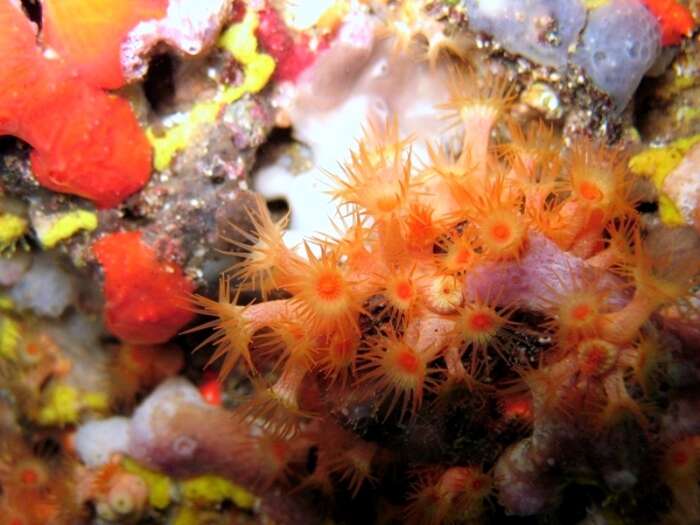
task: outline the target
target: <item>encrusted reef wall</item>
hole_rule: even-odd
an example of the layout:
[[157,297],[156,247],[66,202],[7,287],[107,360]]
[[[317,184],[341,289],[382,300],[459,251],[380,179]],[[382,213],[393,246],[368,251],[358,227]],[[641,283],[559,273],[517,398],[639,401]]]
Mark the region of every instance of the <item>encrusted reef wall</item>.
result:
[[695,0],[297,0],[0,0],[0,525],[278,523],[283,524],[700,523],[700,88],[700,4]]

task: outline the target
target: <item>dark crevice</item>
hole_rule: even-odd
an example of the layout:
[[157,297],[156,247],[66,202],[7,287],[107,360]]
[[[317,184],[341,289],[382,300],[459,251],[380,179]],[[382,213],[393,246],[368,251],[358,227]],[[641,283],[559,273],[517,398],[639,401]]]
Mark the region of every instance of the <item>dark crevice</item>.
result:
[[254,173],[260,168],[273,162],[282,150],[281,147],[294,143],[293,132],[293,128],[289,127],[277,127],[272,129],[267,138],[266,142],[260,146],[257,153],[255,162],[250,173]]
[[151,60],[148,71],[143,84],[144,93],[150,105],[156,113],[172,104],[175,93],[174,74],[175,65],[172,56],[165,54],[154,56]]
[[658,210],[658,202],[641,202],[636,206],[636,210],[640,213],[644,214],[645,213],[656,213]]
[[40,29],[42,25],[42,8],[39,0],[22,0],[22,6],[26,14],[31,21],[37,24]]
[[267,200],[267,207],[273,217],[281,217],[287,214],[290,210],[288,202],[282,198],[277,199]]

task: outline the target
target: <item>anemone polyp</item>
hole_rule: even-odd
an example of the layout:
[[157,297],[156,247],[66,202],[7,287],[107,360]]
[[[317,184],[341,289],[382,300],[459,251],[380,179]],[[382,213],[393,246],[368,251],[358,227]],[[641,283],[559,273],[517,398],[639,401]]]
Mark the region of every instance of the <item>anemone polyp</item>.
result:
[[604,375],[611,371],[616,364],[620,349],[615,345],[602,339],[593,338],[585,340],[579,343],[576,349],[579,370],[583,375],[591,377],[596,377]]
[[339,255],[334,251],[322,246],[320,256],[315,256],[309,246],[305,245],[308,262],[299,264],[294,272],[295,276],[287,289],[294,292],[293,303],[297,312],[310,323],[319,334],[330,334],[333,330],[338,330],[344,333],[357,331],[357,317],[361,309],[361,298],[355,293],[352,282],[348,281],[346,273],[339,263]]
[[438,525],[446,523],[460,523],[466,520],[472,521],[478,518],[482,512],[484,499],[489,495],[493,483],[490,476],[477,467],[463,467],[459,466],[450,468],[442,472],[429,470],[421,475],[421,479],[414,486],[414,493],[411,498],[411,502],[407,509],[406,516],[409,523],[419,523],[429,525]]
[[275,277],[279,277],[280,269],[284,267],[286,261],[291,255],[283,240],[283,234],[288,222],[288,215],[275,222],[271,218],[264,201],[259,196],[256,200],[256,210],[247,212],[253,232],[249,232],[232,224],[233,229],[245,242],[230,238],[224,238],[234,249],[227,252],[228,254],[241,257],[241,261],[229,268],[226,272],[232,279],[239,281],[241,286],[248,286],[252,289],[257,290],[266,298],[267,293],[278,286]]
[[571,158],[570,190],[573,196],[587,208],[589,212],[594,210],[606,217],[612,216],[630,207],[628,195],[629,191],[629,182],[624,157],[614,150],[605,149],[590,142],[584,141],[573,148]]
[[343,385],[353,371],[358,347],[359,339],[358,335],[346,335],[335,332],[320,349],[318,363],[319,370],[324,375],[326,379],[332,383],[337,381]]
[[195,348],[195,352],[211,343],[217,348],[210,358],[208,364],[212,363],[221,358],[223,358],[219,376],[226,377],[235,367],[241,358],[245,361],[250,372],[254,370],[252,359],[250,353],[250,346],[253,336],[253,332],[245,315],[246,308],[236,304],[240,291],[232,297],[229,278],[222,274],[219,280],[219,291],[218,300],[214,300],[198,295],[193,296],[192,301],[193,309],[198,313],[215,319],[187,331],[190,332],[213,328],[214,332]]
[[435,277],[431,280],[426,298],[429,307],[434,311],[441,314],[449,314],[455,311],[463,302],[462,282],[453,275],[440,275]]
[[502,209],[485,218],[485,221],[479,224],[480,239],[486,249],[487,254],[491,257],[497,259],[517,258],[522,249],[524,244],[526,231],[522,223],[522,219],[514,211]]
[[389,303],[388,308],[391,312],[392,317],[396,317],[399,314],[407,314],[416,302],[418,298],[418,289],[413,274],[413,269],[409,270],[400,270],[391,274],[386,280],[383,293],[384,293]]
[[500,329],[507,323],[507,319],[501,316],[498,312],[495,307],[487,304],[471,303],[465,306],[458,311],[458,318],[456,326],[457,332],[465,343],[475,346],[486,347],[497,336]]
[[370,383],[370,390],[377,399],[379,406],[388,400],[387,417],[400,402],[402,419],[408,414],[413,418],[421,406],[425,390],[433,390],[436,381],[429,377],[429,370],[426,356],[416,350],[401,339],[392,329],[372,339],[370,351],[365,355],[365,362],[358,367],[358,371],[363,373],[358,384]]
[[29,490],[36,490],[44,486],[49,480],[49,473],[47,468],[39,459],[31,458],[23,461],[16,465],[14,471],[15,483],[17,488]]
[[601,312],[600,308],[602,299],[601,294],[594,291],[577,291],[562,298],[557,310],[557,314],[558,318],[555,323],[559,329],[559,333],[562,339],[567,339],[572,337],[578,338],[584,335],[589,335],[593,333],[598,319]]

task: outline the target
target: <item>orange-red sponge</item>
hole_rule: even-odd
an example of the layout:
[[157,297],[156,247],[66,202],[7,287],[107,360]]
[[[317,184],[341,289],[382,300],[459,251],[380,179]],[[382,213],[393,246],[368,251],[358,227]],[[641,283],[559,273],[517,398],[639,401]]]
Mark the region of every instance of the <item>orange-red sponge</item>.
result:
[[0,135],[14,135],[33,146],[32,163],[34,174],[41,185],[56,191],[77,195],[91,200],[99,207],[117,206],[124,198],[140,189],[149,180],[151,169],[151,148],[129,104],[124,100],[89,85],[77,77],[58,60],[47,58],[37,45],[35,28],[14,0],[0,0],[0,91]]
[[23,124],[20,136],[34,147],[31,158],[34,176],[42,186],[59,192],[77,195],[93,201],[99,207],[106,208],[116,206],[127,197],[142,188],[150,178],[151,168],[151,148],[128,102],[76,81],[68,80],[57,84],[55,95],[37,106]]
[[687,8],[675,0],[642,0],[646,6],[657,18],[659,22],[661,31],[661,45],[666,46],[679,44],[684,36],[689,36],[695,26],[695,22],[691,13]]
[[107,234],[93,244],[93,251],[104,271],[105,318],[108,329],[122,340],[137,344],[153,344],[168,341],[195,315],[186,308],[184,298],[192,293],[194,286],[178,265],[159,260],[154,249],[142,240],[141,231]]
[[124,80],[120,58],[120,47],[130,30],[143,20],[163,18],[167,10],[168,0],[42,0],[43,14],[43,39],[44,45],[53,49],[63,60],[70,71],[74,72],[91,85],[107,89],[113,89],[123,86]]

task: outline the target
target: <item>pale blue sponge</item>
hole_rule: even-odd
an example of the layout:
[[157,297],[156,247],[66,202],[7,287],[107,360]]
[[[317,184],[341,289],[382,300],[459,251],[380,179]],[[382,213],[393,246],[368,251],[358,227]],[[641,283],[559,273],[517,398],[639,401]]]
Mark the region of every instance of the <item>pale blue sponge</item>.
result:
[[470,28],[489,34],[508,51],[521,55],[536,63],[559,68],[567,64],[569,47],[575,42],[586,21],[586,10],[578,0],[463,0],[468,11]]
[[637,0],[612,0],[607,4],[590,12],[587,26],[581,37],[581,42],[573,58],[574,62],[582,66],[599,88],[609,94],[618,108],[624,107],[629,101],[644,75],[654,63],[661,51],[659,26],[654,16]]
[[560,69],[572,63],[580,65],[600,89],[610,95],[618,111],[628,103],[642,78],[655,61],[661,51],[659,26],[653,15],[637,0],[611,0],[601,7],[588,11],[580,0],[462,0],[468,11],[470,27],[474,30],[489,34],[509,52],[521,55],[536,63]]

